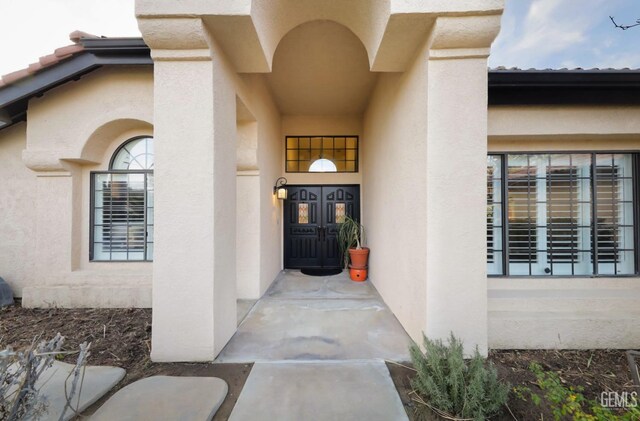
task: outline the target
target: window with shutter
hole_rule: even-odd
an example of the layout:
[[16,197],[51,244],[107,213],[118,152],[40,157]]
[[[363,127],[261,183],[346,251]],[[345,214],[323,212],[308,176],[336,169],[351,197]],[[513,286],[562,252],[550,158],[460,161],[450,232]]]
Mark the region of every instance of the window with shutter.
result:
[[631,160],[629,155],[601,154],[596,158],[595,189],[595,204],[596,214],[594,254],[597,258],[598,273],[605,274],[631,273],[628,262],[633,260],[635,253],[634,242],[633,209],[633,180],[631,168]]
[[[546,276],[551,275],[626,275],[636,273],[636,228],[634,224],[634,188],[633,171],[634,154],[577,153],[573,154],[517,154],[489,155],[487,180],[495,179],[495,171],[490,163],[501,159],[507,175],[504,206],[501,210],[506,220],[506,244],[499,257],[495,246],[496,231],[490,222],[495,219],[496,208],[488,205],[487,239],[488,273],[493,274]],[[493,203],[494,185],[488,181],[488,204]],[[500,270],[494,263],[501,256],[505,261],[504,269]]]
[[92,198],[91,261],[149,261],[153,259],[153,139],[149,137],[130,139],[118,149],[112,158],[109,171],[91,173]]

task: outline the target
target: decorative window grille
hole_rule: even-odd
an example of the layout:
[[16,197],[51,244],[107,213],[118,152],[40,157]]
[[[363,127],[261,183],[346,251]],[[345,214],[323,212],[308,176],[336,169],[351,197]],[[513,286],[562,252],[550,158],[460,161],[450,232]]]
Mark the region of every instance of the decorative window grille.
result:
[[[574,154],[508,154],[488,156],[487,215],[487,257],[488,273],[492,275],[533,275],[537,276],[606,275],[628,275],[637,273],[636,248],[637,229],[634,220],[634,182],[635,154],[578,153]],[[502,186],[501,197],[505,197],[504,201],[495,200],[497,185]],[[498,213],[505,222],[504,228],[495,223]],[[496,247],[500,234],[507,247]],[[501,173],[507,174],[506,185],[502,185]],[[502,173],[495,172],[497,167],[502,168]]]
[[286,172],[358,172],[359,151],[358,148],[358,136],[287,136],[285,140],[286,151],[285,162]]
[[527,156],[526,162],[513,166],[508,166],[508,215],[509,229],[508,233],[509,261],[533,263],[537,263],[537,225],[538,215],[536,211],[537,190],[536,173],[536,167],[531,165]]
[[547,218],[547,263],[552,266],[556,263],[574,263],[580,257],[576,252],[579,241],[578,194],[577,182],[578,178],[578,169],[572,165],[565,166],[557,165],[548,165],[546,171],[546,196]]
[[502,273],[502,255],[503,251],[502,244],[502,234],[503,230],[502,217],[502,157],[498,156],[489,156],[487,170],[487,253],[488,273],[493,274],[498,274]]
[[153,139],[149,137],[134,138],[122,145],[115,153],[110,164],[110,170],[106,172],[95,172],[91,174],[92,198],[91,261],[149,261],[153,259]]

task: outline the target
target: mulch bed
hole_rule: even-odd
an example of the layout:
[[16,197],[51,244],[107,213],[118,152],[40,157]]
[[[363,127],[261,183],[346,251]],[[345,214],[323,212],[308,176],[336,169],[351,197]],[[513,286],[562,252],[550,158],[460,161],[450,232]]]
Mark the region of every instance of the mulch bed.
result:
[[[87,410],[83,415],[90,415],[115,392],[126,385],[142,378],[155,375],[194,376],[219,377],[226,381],[229,387],[229,393],[213,420],[227,420],[252,368],[252,364],[173,363],[153,363],[150,359],[151,333],[151,309],[29,309],[16,305],[0,309],[0,349],[10,346],[17,350],[28,347],[32,342],[52,338],[59,332],[65,337],[64,351],[77,351],[81,342],[91,342],[90,355],[87,363],[91,365],[107,365],[121,367],[127,370],[125,378],[107,395]],[[78,355],[66,355],[62,360],[73,364]]]
[[[92,365],[109,365],[121,367],[127,370],[126,377],[111,393],[86,412],[90,414],[115,391],[141,378],[156,375],[213,376],[224,379],[229,384],[229,394],[213,420],[227,419],[252,368],[252,364],[172,363],[152,363],[149,355],[151,342],[151,309],[27,309],[17,305],[0,309],[0,350],[10,345],[15,349],[27,347],[35,340],[52,338],[58,331],[66,337],[64,350],[77,350],[80,343],[86,341],[91,342],[91,354],[88,361]],[[568,386],[584,386],[584,396],[591,399],[597,399],[602,391],[633,391],[633,385],[623,350],[550,350],[491,351],[489,358],[496,366],[500,377],[513,385],[523,385],[535,390],[534,376],[528,369],[531,362],[539,362],[544,369],[557,372]],[[415,415],[416,404],[412,401],[410,379],[413,374],[410,364],[400,365],[387,363],[389,370],[410,419],[418,419]],[[507,411],[496,419],[505,420],[554,419],[546,406],[539,407],[512,397],[508,405],[513,415]],[[63,360],[74,364],[76,356],[68,354]],[[427,419],[439,419],[428,415]]]
[[[540,390],[535,383],[536,378],[529,370],[529,365],[533,362],[539,363],[544,370],[557,372],[565,386],[584,387],[583,395],[588,399],[599,400],[601,392],[631,392],[636,390],[630,375],[624,350],[603,349],[605,350],[492,350],[488,358],[496,367],[499,377],[514,386],[520,385],[528,387],[535,392]],[[392,363],[386,363],[410,419],[439,420],[437,416],[428,414],[425,419],[417,416],[416,411],[419,405],[412,400],[412,388],[409,381],[414,374],[411,363],[403,363],[404,366]],[[544,404],[538,407],[529,400],[526,402],[511,395],[507,408],[496,420],[550,420],[554,419],[549,407]]]

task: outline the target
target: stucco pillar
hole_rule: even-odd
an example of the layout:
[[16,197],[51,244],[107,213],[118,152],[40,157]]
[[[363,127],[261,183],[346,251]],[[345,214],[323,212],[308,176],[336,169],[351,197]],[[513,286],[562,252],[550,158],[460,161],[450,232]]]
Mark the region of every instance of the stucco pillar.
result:
[[486,203],[487,107],[487,59],[490,45],[499,30],[500,16],[438,17],[433,30],[429,52],[428,72],[426,180],[427,186],[427,242],[426,335],[430,338],[447,338],[451,332],[464,341],[466,353],[472,352],[476,345],[484,355],[487,351]]
[[243,253],[236,253],[237,283],[237,293],[239,299],[259,299],[261,294],[260,287],[261,248],[260,234],[261,230],[260,177],[257,158],[257,123],[255,119],[242,102],[238,98],[236,107],[237,119],[237,186],[236,217],[237,225],[236,240]]
[[212,361],[236,330],[235,226],[236,188],[235,94],[226,80],[222,67],[210,51],[208,34],[199,18],[178,19],[138,19],[145,41],[151,46],[154,63],[155,211],[155,244],[153,270],[153,303],[152,360],[157,361]]
[[[67,281],[69,274],[78,267],[80,242],[81,182],[80,173],[75,165],[60,159],[65,151],[53,150],[31,150],[30,145],[37,143],[38,139],[30,139],[27,149],[23,153],[23,160],[26,166],[36,173],[36,200],[34,204],[36,218],[34,222],[36,230],[35,253],[35,276],[42,285],[55,285]],[[34,287],[26,287],[23,291],[23,306],[28,307],[47,305],[58,305],[56,301],[46,302],[37,294],[32,294]]]

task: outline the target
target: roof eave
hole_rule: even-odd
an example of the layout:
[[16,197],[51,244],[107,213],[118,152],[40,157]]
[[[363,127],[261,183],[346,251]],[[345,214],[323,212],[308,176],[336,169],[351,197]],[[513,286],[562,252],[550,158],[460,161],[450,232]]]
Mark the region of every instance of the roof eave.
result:
[[153,65],[149,48],[141,38],[85,38],[80,40],[84,47],[83,51],[53,66],[47,67],[33,75],[17,81],[0,89],[0,112],[7,116],[0,121],[0,130],[7,128],[16,123],[25,120],[29,99],[35,96],[39,96],[56,87],[73,80],[77,80],[81,77],[103,66],[134,65]]
[[633,70],[564,70],[558,71],[546,70],[489,71],[488,79],[489,97],[489,105],[640,105],[640,72]]

